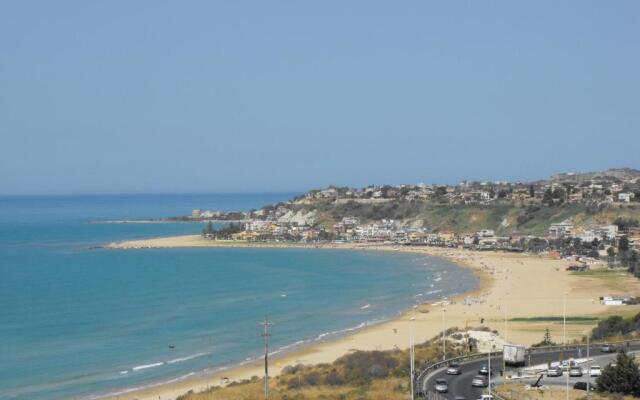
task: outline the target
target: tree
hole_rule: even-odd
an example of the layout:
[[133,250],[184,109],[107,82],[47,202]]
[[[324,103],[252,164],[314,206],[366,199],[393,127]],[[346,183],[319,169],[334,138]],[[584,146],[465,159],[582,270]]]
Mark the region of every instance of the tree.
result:
[[623,236],[619,239],[618,246],[618,251],[621,253],[627,252],[629,249],[629,241],[627,237],[628,236]]
[[550,331],[547,327],[545,330],[544,338],[543,339],[543,343],[547,344],[545,345],[549,345],[552,343]]
[[639,368],[633,357],[631,357],[622,349],[617,356],[615,366],[611,364],[604,368],[602,374],[597,380],[597,387],[598,391],[605,392],[636,396],[640,396],[640,373]]
[[615,250],[611,246],[607,248],[607,261],[610,266],[615,262]]
[[598,340],[613,336],[622,336],[628,334],[634,330],[634,326],[632,321],[624,319],[624,318],[618,315],[614,315],[598,322],[597,326],[592,330],[591,339]]
[[532,347],[543,347],[552,346],[556,345],[556,343],[552,341],[552,336],[551,338],[550,330],[546,327],[542,342],[532,345]]
[[596,259],[600,258],[599,257],[599,253],[597,249],[592,249],[588,252],[587,256]]
[[640,277],[640,256],[637,251],[631,251],[627,262],[628,264],[628,268],[631,273],[638,277]]
[[213,225],[211,221],[210,220],[207,226],[207,227],[202,230],[202,234],[203,236],[210,235],[214,233]]
[[530,185],[529,188],[529,197],[533,198],[534,196],[535,198],[535,190],[533,185]]
[[552,206],[553,204],[553,198],[552,194],[551,189],[547,189],[544,193],[543,200],[542,198],[542,203],[548,206]]

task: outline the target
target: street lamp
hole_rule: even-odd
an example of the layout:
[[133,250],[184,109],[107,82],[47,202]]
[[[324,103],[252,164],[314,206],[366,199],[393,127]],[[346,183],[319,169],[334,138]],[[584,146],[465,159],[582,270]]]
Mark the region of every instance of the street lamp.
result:
[[445,310],[444,301],[442,304],[442,336],[443,356],[443,361],[447,360],[446,359],[446,343],[445,330],[446,332],[445,323]]
[[488,359],[488,385],[489,395],[491,395],[491,377],[492,373],[491,368],[491,352],[493,345],[493,339],[491,339],[490,342],[489,346]]
[[[567,344],[566,341],[566,296],[567,294],[565,292],[563,299],[563,345],[565,351],[566,349]],[[570,364],[568,360],[566,360],[567,364],[566,383],[566,400],[569,400],[569,380]]]

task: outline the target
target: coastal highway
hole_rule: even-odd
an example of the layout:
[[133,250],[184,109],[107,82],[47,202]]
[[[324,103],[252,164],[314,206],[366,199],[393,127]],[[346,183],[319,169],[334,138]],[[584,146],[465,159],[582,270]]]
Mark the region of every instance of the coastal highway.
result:
[[[447,399],[464,398],[468,400],[478,399],[485,389],[470,386],[474,376],[478,375],[478,371],[482,365],[487,365],[488,358],[483,359],[460,363],[462,371],[461,375],[446,375],[446,368],[439,369],[426,376],[422,382],[418,382],[418,386],[424,394],[432,390],[436,379],[441,378],[448,380],[449,392],[441,395]],[[532,354],[526,358],[527,366],[560,361],[573,358],[586,358],[586,345],[579,354],[577,349],[573,350],[557,350]],[[592,365],[599,365],[603,367],[615,359],[616,353],[600,353],[600,347],[591,347],[590,352],[590,357],[593,361],[579,366],[584,367]],[[492,382],[497,384],[502,382],[499,372],[502,368],[502,355],[491,357],[491,366],[495,372],[492,378]],[[545,374],[540,383],[548,386],[566,384],[566,376],[555,378],[548,378]],[[530,384],[535,382],[540,373],[533,379],[526,378],[515,381],[523,384]],[[587,381],[587,374],[580,378],[570,378],[570,387],[577,381]],[[640,350],[640,345],[632,345],[627,350],[634,352]],[[508,367],[507,370],[513,370],[517,369]],[[590,378],[593,383],[595,378]]]

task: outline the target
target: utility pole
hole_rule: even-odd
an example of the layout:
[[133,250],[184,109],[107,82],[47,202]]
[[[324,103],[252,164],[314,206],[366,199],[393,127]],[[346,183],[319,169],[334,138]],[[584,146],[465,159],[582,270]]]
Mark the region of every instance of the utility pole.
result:
[[[507,301],[503,301],[504,313],[504,336],[505,344],[509,343],[507,338],[508,334],[507,315]],[[504,378],[506,375],[506,361],[504,355],[504,344],[503,346],[503,361],[502,365],[503,377],[503,383],[506,383],[506,380]]]
[[262,335],[264,339],[264,346],[265,350],[264,357],[264,374],[265,372],[264,381],[264,396],[266,400],[269,395],[269,387],[268,364],[268,359],[269,339],[270,335],[269,331],[269,327],[273,324],[269,321],[267,317],[265,317],[265,320],[259,324],[263,326],[263,331]]
[[445,311],[444,302],[442,305],[442,336],[443,356],[443,361],[446,360],[446,343],[445,330],[446,332],[445,323]]
[[410,318],[410,333],[409,337],[410,343],[410,380],[411,400],[414,400],[415,391],[414,386],[414,375],[415,377],[414,370],[415,361],[414,336],[414,326],[415,316]]

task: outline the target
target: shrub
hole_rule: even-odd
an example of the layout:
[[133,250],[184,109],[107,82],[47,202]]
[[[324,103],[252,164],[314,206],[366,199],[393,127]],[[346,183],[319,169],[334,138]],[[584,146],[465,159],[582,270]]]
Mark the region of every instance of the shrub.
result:
[[343,385],[345,382],[344,378],[335,370],[333,370],[327,374],[324,380],[326,385],[336,386],[341,385]]
[[638,368],[638,364],[634,361],[634,358],[629,356],[625,351],[620,351],[617,356],[615,366],[611,364],[604,368],[602,374],[597,380],[597,387],[598,391],[613,393],[636,396],[640,396],[640,372]]
[[336,363],[344,367],[344,375],[347,382],[361,383],[368,381],[373,377],[387,377],[393,369],[398,365],[398,361],[390,354],[386,352],[376,351],[369,352],[359,351],[344,356],[338,359]]

